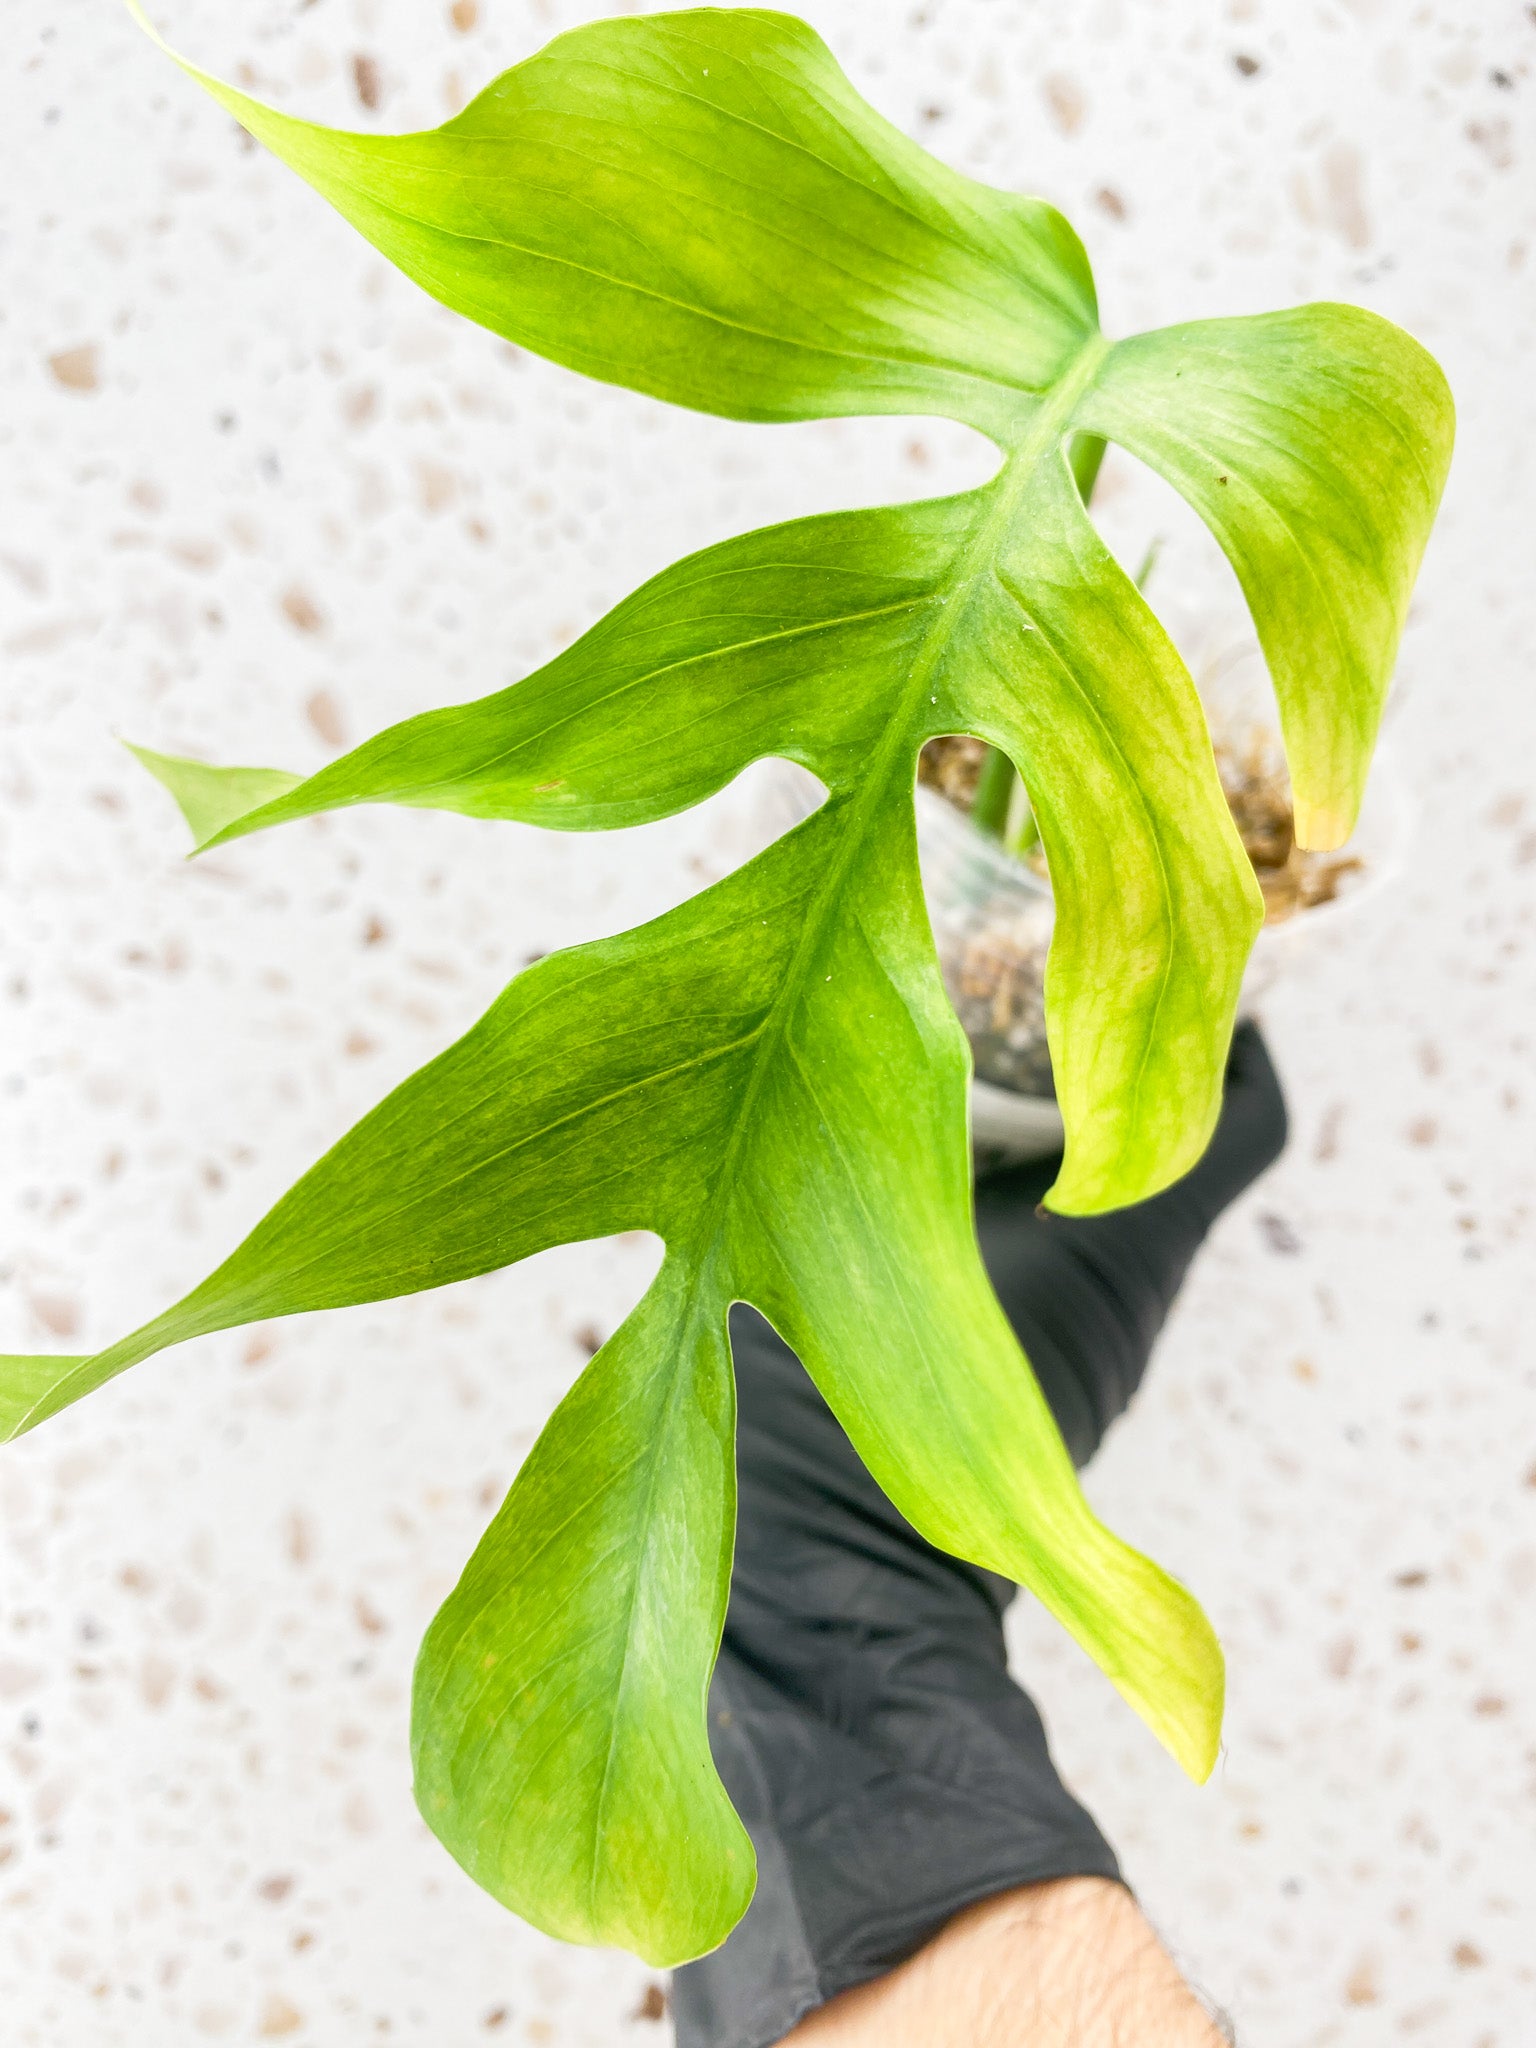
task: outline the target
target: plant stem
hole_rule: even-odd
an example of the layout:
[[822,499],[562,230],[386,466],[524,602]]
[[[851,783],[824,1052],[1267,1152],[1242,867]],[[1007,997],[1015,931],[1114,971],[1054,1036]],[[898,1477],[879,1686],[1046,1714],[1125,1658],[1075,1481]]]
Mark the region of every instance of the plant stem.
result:
[[1106,448],[1106,441],[1100,436],[1084,433],[1073,435],[1069,450],[1069,463],[1082,500],[1085,506],[1089,504]]
[[1010,815],[1010,823],[1005,839],[1006,850],[1016,858],[1024,858],[1040,841],[1039,827],[1022,780],[1016,780],[1014,802]]
[[972,803],[971,818],[974,825],[990,837],[1001,840],[1006,826],[1016,774],[1012,761],[1000,748],[989,747],[981,769]]

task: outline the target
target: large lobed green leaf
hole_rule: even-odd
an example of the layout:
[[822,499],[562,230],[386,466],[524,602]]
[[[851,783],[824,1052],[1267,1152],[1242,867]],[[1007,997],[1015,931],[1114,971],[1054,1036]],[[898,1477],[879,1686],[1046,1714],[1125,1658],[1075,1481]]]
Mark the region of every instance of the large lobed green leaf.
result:
[[982,426],[1008,457],[985,489],[929,504],[801,521],[724,543],[657,576],[546,668],[492,697],[397,725],[309,779],[142,753],[205,845],[348,803],[393,802],[589,831],[662,817],[696,802],[766,754],[799,760],[827,785],[824,809],[735,875],[643,929],[545,961],[518,978],[476,1028],[366,1117],[181,1305],[95,1358],[2,1362],[0,1426],[14,1435],[163,1345],[256,1318],[378,1299],[492,1270],[555,1242],[648,1227],[667,1247],[657,1282],[555,1414],[422,1650],[413,1719],[418,1795],[431,1826],[481,1883],[542,1927],[674,1962],[722,1939],[751,1895],[751,1850],[711,1768],[703,1704],[728,1588],[733,1502],[729,1303],[753,1301],[795,1346],[890,1498],[932,1540],[1031,1586],[1197,1777],[1211,1769],[1221,1719],[1221,1653],[1190,1595],[1098,1524],[978,1261],[970,1212],[965,1043],[943,993],[918,883],[911,804],[916,752],[931,735],[968,730],[1006,749],[1028,781],[1058,900],[1047,1009],[1068,1144],[1053,1206],[1086,1212],[1149,1195],[1188,1168],[1207,1141],[1258,893],[1225,809],[1193,684],[1155,618],[1097,538],[1078,492],[1106,435],[1160,468],[1202,511],[1239,571],[1276,679],[1304,834],[1331,845],[1351,826],[1411,586],[1450,454],[1450,401],[1432,360],[1387,322],[1335,305],[1103,341],[1081,246],[1051,208],[982,187],[936,164],[863,104],[803,23],[751,9],[608,22],[561,37],[430,135],[356,137],[295,121],[193,74],[430,292],[489,326],[584,372],[741,419],[923,409]]
[[346,134],[290,118],[184,63],[204,87],[429,293],[498,333],[584,373],[733,419],[784,420],[819,414],[944,412],[991,431],[1007,428],[1019,394],[1048,389],[1097,323],[1092,277],[1078,237],[1055,210],[952,173],[880,117],[856,94],[818,36],[793,16],[757,10],[702,9],[578,28],[506,73],[439,130],[403,136]]

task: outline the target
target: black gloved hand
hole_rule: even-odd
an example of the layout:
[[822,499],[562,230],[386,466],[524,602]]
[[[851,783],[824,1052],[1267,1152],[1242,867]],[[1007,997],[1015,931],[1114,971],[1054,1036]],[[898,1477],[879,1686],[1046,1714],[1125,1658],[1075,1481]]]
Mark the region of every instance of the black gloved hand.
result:
[[[832,1994],[891,1969],[966,1905],[1018,1885],[1079,1874],[1120,1876],[1112,1849],[1056,1775],[1036,1708],[1008,1676],[1001,1620],[1014,1587],[927,1544],[885,1499],[794,1355],[755,1311],[738,1306],[730,1321],[738,1389],[739,1522],[730,1607],[709,1703],[715,1762],[757,1848],[759,1885],[746,1917],[718,1951],[674,1975],[677,2048],[764,2048]],[[1287,1133],[1283,1097],[1258,1030],[1244,1024],[1234,1036],[1222,1116],[1209,1150],[1189,1176],[1151,1201],[1101,1217],[1064,1218],[1036,1213],[1057,1162],[1002,1170],[976,1189],[977,1230],[987,1269],[1079,1465],[1134,1396],[1156,1336],[1194,1254],[1218,1213],[1280,1154]]]

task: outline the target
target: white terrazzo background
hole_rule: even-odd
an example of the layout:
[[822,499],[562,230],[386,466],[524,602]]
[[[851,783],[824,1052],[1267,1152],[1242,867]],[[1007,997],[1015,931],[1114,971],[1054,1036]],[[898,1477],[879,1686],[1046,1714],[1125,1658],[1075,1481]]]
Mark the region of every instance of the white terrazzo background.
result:
[[[1519,2048],[1536,2038],[1536,1227],[1533,1223],[1536,817],[1532,430],[1536,10],[1505,0],[932,0],[818,0],[812,17],[874,103],[956,165],[1058,201],[1088,238],[1110,331],[1329,295],[1403,320],[1446,364],[1462,409],[1458,463],[1405,648],[1397,743],[1419,811],[1406,876],[1271,998],[1265,1014],[1295,1109],[1290,1155],[1223,1223],[1189,1286],[1145,1397],[1090,1477],[1107,1518],[1193,1583],[1225,1636],[1233,1678],[1226,1756],[1210,1789],[1191,1789],[1053,1627],[1021,1613],[1015,1643],[1070,1777],[1099,1813],[1166,1936],[1254,2048]],[[386,1088],[458,1034],[532,952],[633,924],[725,870],[750,842],[740,790],[666,826],[602,841],[383,810],[310,823],[185,866],[179,821],[112,738],[304,769],[391,720],[523,674],[681,551],[793,513],[945,490],[986,473],[988,450],[957,427],[899,420],[766,430],[688,417],[519,356],[428,303],[160,58],[109,0],[4,1],[0,113],[0,800],[3,804],[0,1349],[89,1349],[181,1293]],[[645,1240],[575,1248],[442,1295],[218,1338],[159,1358],[0,1456],[0,2037],[14,2048],[192,2048],[206,2040],[416,2048],[665,2041],[646,1970],[545,1942],[475,1893],[413,1815],[404,1738],[412,1650],[547,1411],[651,1270]],[[166,0],[159,17],[181,47],[297,110],[354,125],[426,125],[554,31],[608,10],[550,0]],[[1121,458],[1106,476],[1105,527],[1126,552],[1169,520],[1163,497]],[[1185,546],[1160,574],[1170,595],[1220,585]]]

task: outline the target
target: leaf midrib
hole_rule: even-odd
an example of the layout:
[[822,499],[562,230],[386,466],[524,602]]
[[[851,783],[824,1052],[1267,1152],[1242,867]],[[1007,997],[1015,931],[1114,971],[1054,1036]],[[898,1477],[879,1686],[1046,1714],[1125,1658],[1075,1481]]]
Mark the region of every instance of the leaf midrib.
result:
[[[935,670],[964,623],[971,598],[995,563],[999,544],[1037,466],[1060,443],[1078,399],[1109,346],[1096,336],[1052,394],[997,480],[984,488],[992,504],[957,551],[949,573],[927,601],[936,613],[858,796],[852,799],[838,847],[812,903],[777,997],[759,1026],[750,1075],[707,1206],[708,1235],[694,1264],[686,1305],[677,1322],[676,1366],[663,1400],[669,1428],[698,1351],[710,1341],[702,1324],[730,1294],[730,1275],[716,1272],[740,1155],[751,1134],[757,1102],[784,1044],[788,1023],[802,995],[808,963],[820,945],[848,873],[864,843],[868,818],[887,795],[904,747],[911,744],[919,706]],[[648,1522],[640,1559],[630,1577],[613,1713],[596,1803],[598,1835],[617,1748],[633,1643],[633,1618],[653,1530]],[[594,1848],[588,1879],[588,1907],[594,1912],[599,1858]],[[660,1460],[659,1449],[647,1479],[647,1495],[653,1494]],[[667,1259],[687,1257],[685,1247],[667,1243]]]
[[1002,551],[1000,546],[1038,465],[1060,445],[1077,404],[1111,346],[1102,335],[1094,335],[1029,423],[1029,428],[996,477],[977,494],[992,504],[957,550],[949,571],[928,601],[936,612],[857,795],[851,798],[837,851],[812,899],[779,992],[761,1024],[750,1073],[707,1208],[709,1239],[701,1248],[698,1270],[700,1281],[718,1256],[740,1153],[751,1132],[757,1102],[780,1051],[790,1019],[803,996],[809,961],[820,947],[849,872],[864,845],[870,817],[885,799],[903,750],[912,744],[918,709],[938,665],[965,622],[972,597]]
[[[627,292],[746,337],[810,357],[822,356],[857,363],[924,369],[937,372],[975,386],[1036,396],[1039,391],[1022,378],[1007,380],[919,347],[912,350],[836,348],[824,342],[800,341],[742,321],[578,261],[519,243],[504,235],[474,235],[426,221],[379,198],[377,194],[328,169],[322,182],[315,176],[308,180],[326,197],[327,187],[338,188],[364,206],[422,233],[452,243],[506,250],[534,261],[573,271],[618,291]],[[609,359],[594,353],[590,359],[598,363]],[[503,330],[483,320],[495,333]],[[535,344],[524,343],[541,353]]]

